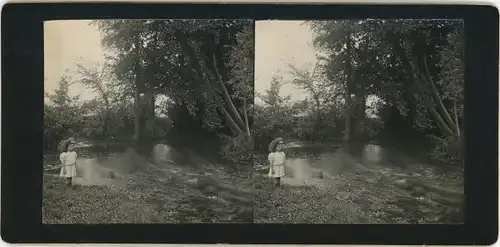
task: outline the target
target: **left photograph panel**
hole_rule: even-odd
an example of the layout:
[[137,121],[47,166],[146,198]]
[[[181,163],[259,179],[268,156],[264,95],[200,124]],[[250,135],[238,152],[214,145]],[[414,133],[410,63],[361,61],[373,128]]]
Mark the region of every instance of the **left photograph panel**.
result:
[[253,144],[251,129],[254,95],[254,22],[250,20],[64,20],[44,22],[44,159],[42,220],[43,224],[177,223],[252,223],[254,214],[253,162]]

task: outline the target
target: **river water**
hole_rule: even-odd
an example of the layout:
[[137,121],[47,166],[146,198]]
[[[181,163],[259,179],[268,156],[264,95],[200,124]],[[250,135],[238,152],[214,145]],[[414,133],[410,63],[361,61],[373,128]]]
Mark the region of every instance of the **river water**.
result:
[[[76,150],[78,154],[77,169],[78,176],[74,179],[74,184],[87,185],[108,185],[112,184],[120,187],[124,186],[117,182],[119,179],[112,179],[113,175],[122,176],[134,173],[140,169],[150,165],[161,166],[170,164],[183,165],[192,167],[212,162],[198,155],[193,150],[177,148],[164,143],[158,143],[150,144],[144,147],[137,148],[132,141],[114,142],[108,142],[88,141],[86,142],[78,142]],[[49,161],[45,168],[46,172],[54,174],[60,172],[60,165],[56,155],[50,155]],[[111,173],[115,174],[110,176]]]
[[[287,156],[287,160],[286,164],[287,172],[285,183],[298,183],[315,177],[319,172],[326,176],[326,177],[367,170],[377,170],[380,172],[391,172],[397,175],[421,177],[443,174],[452,170],[458,171],[450,167],[440,167],[427,164],[417,157],[394,148],[387,148],[380,145],[372,144],[363,144],[347,148],[341,144],[307,145],[302,145],[299,143],[289,143],[285,149]],[[322,179],[324,183],[328,183],[328,180]]]

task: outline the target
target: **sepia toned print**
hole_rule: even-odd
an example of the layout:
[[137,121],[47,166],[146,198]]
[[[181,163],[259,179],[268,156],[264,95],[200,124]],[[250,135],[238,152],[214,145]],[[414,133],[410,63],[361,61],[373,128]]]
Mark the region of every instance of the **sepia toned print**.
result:
[[252,176],[252,146],[250,131],[251,110],[253,103],[254,22],[247,20],[66,20],[44,22],[45,51],[44,159],[42,222],[48,224],[171,223],[210,223],[253,222],[254,194]]
[[347,224],[368,223],[416,224],[423,223],[460,224],[464,221],[463,161],[464,85],[463,52],[464,48],[462,20],[329,20],[325,21],[256,21],[256,55],[255,108],[253,130],[255,141],[256,153],[254,161],[256,194],[254,222],[259,223],[312,223]]

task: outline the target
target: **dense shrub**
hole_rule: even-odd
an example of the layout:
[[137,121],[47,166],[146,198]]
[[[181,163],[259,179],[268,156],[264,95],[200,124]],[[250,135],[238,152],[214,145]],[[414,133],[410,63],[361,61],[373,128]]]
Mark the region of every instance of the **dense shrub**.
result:
[[219,153],[224,159],[238,165],[241,164],[251,165],[253,160],[253,149],[254,143],[253,138],[246,135],[246,134],[242,134],[232,138],[220,135],[222,141],[222,145],[221,149]]
[[433,149],[429,152],[431,159],[448,164],[454,164],[461,163],[462,159],[462,154],[463,152],[460,139],[456,137],[446,137],[446,138],[429,135],[429,138],[433,141],[434,145]]

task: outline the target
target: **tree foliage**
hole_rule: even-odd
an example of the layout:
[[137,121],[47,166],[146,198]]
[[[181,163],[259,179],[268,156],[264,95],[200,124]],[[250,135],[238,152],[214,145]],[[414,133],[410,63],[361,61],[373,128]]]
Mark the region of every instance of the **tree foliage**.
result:
[[104,20],[95,22],[103,34],[103,45],[118,54],[114,59],[115,71],[117,77],[132,88],[136,88],[141,92],[152,90],[158,93],[164,93],[177,104],[187,107],[190,113],[196,118],[201,118],[205,127],[213,130],[224,129],[229,129],[234,136],[250,131],[245,120],[244,102],[248,103],[253,96],[249,86],[253,76],[251,62],[253,55],[253,44],[251,22],[243,20],[149,20],[145,21],[129,20],[112,21]]
[[44,105],[44,149],[53,149],[57,148],[57,145],[60,140],[81,130],[82,116],[84,113],[84,109],[80,108],[77,102],[79,98],[78,96],[72,97],[69,94],[69,88],[71,85],[72,78],[66,75],[60,79],[57,89],[51,94],[45,94],[49,101],[49,103]]
[[356,130],[366,117],[365,109],[367,95],[375,95],[384,102],[383,107],[396,109],[411,126],[424,134],[429,134],[441,139],[453,139],[457,142],[461,142],[463,114],[463,43],[462,39],[463,23],[457,20],[344,20],[340,21],[308,21],[315,35],[314,43],[317,49],[327,54],[328,60],[325,66],[331,83],[343,84],[344,99],[347,103],[346,110],[351,113],[345,115],[347,125],[349,121],[355,122],[346,131]]
[[[344,139],[350,141],[360,141],[376,138],[379,134],[392,132],[395,136],[397,131],[416,132],[423,136],[430,135],[431,139],[437,141],[438,156],[443,157],[443,153],[450,153],[457,159],[460,152],[463,133],[463,22],[458,20],[367,20],[307,21],[303,23],[313,31],[313,44],[318,53],[316,66],[308,69],[303,69],[290,65],[288,70],[293,79],[282,83],[291,83],[308,94],[305,104],[308,110],[303,112],[299,122],[294,123],[294,129],[308,129],[313,139],[318,140],[325,136],[337,136],[341,132]],[[377,119],[372,116],[372,112],[377,112]],[[273,121],[269,118],[269,125]]]
[[[244,147],[236,148],[249,153],[253,147],[251,138],[250,127],[252,120],[251,116],[253,109],[253,29],[252,22],[247,20],[99,20],[91,23],[101,31],[102,43],[108,54],[106,64],[89,67],[78,66],[79,82],[98,94],[98,98],[93,102],[89,102],[87,106],[94,105],[99,113],[91,130],[101,132],[106,136],[113,135],[118,129],[110,128],[110,123],[120,122],[125,129],[133,128],[134,138],[138,140],[161,138],[171,128],[181,130],[182,124],[190,121],[203,127],[215,136],[222,135],[222,139],[232,138],[237,143],[246,143]],[[157,115],[158,109],[163,113],[178,119],[167,118],[160,121]],[[168,98],[168,104],[155,105],[159,96]],[[180,110],[185,108],[190,115],[176,114],[184,111]],[[247,141],[238,141],[242,135]],[[232,153],[233,156],[246,156]],[[237,150],[231,148],[225,150]]]

